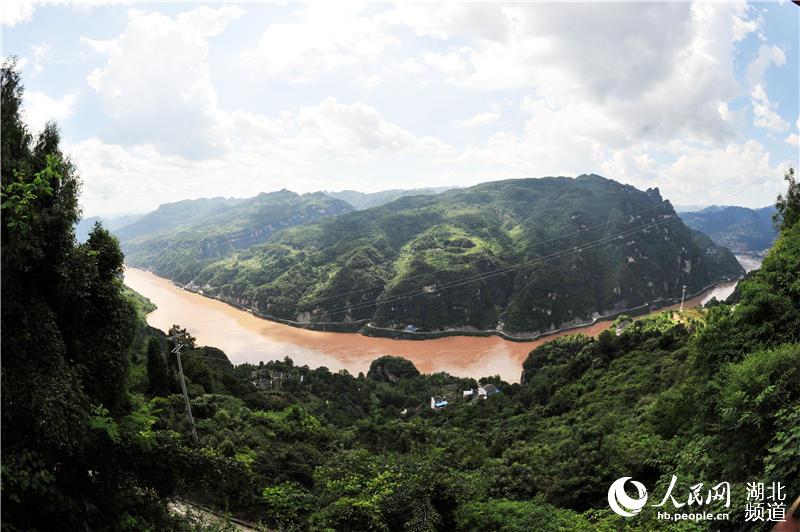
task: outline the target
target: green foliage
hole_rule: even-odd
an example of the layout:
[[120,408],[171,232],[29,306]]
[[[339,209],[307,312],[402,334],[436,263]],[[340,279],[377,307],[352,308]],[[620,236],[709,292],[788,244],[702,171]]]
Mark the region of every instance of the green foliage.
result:
[[749,351],[761,347],[768,348],[787,342],[800,342],[800,282],[800,223],[790,227],[785,227],[771,252],[765,259],[760,269],[740,283],[737,306],[722,305],[711,310],[706,321],[706,326],[697,337],[697,353],[694,364],[705,374],[712,374],[726,363],[739,360]]
[[144,321],[147,315],[158,308],[150,300],[126,286],[123,286],[122,292],[124,296],[134,307],[140,323]]
[[[582,176],[576,179],[552,178],[501,181],[437,194],[404,197],[383,205],[285,229],[266,237],[264,243],[217,253],[211,258],[196,249],[183,251],[175,266],[159,257],[139,253],[134,242],[129,243],[133,264],[145,266],[180,283],[187,283],[209,295],[283,319],[324,322],[368,320],[378,326],[403,330],[410,323],[423,332],[454,328],[495,329],[501,321],[508,332],[540,332],[571,323],[589,321],[595,313],[609,313],[664,298],[679,297],[682,284],[695,292],[714,282],[743,274],[734,257],[704,236],[689,230],[676,217],[673,209],[654,191],[642,192],[597,176]],[[207,231],[217,231],[211,219],[200,228],[187,229],[186,239],[198,239]],[[171,240],[171,249],[182,248],[182,241]],[[608,238],[628,231],[626,238]],[[527,267],[502,270],[522,263]],[[582,247],[601,240],[605,244]]]
[[77,197],[80,182],[69,159],[61,153],[59,132],[52,123],[33,139],[19,117],[22,88],[12,62],[2,67],[2,285],[2,425],[3,525],[11,529],[108,529],[155,526],[166,517],[159,481],[139,468],[138,438],[119,423],[131,409],[127,392],[128,350],[137,326],[135,311],[121,292],[122,255],[116,239],[98,225],[84,244],[76,245],[73,229],[79,215]]
[[169,374],[161,343],[155,338],[150,338],[147,345],[147,366],[148,392],[152,395],[167,395],[173,387],[172,384],[173,380]]
[[530,501],[516,501],[497,499],[467,504],[460,508],[457,520],[459,530],[496,530],[502,532],[524,532],[533,530],[550,531],[592,531],[597,529],[579,514],[568,510],[560,509],[546,503],[540,496]]
[[311,512],[314,507],[314,496],[299,484],[290,482],[285,482],[275,486],[265,487],[262,492],[262,496],[267,516],[273,521],[282,527],[299,529],[304,520]]
[[776,212],[774,216],[774,221],[776,228],[783,230],[795,226],[800,220],[800,182],[796,181],[794,175],[794,168],[790,168],[784,176],[788,188],[785,195],[782,194],[778,196],[776,204]]
[[374,360],[371,365],[366,378],[386,382],[395,382],[402,379],[408,379],[418,376],[420,373],[411,361],[400,357],[386,355]]

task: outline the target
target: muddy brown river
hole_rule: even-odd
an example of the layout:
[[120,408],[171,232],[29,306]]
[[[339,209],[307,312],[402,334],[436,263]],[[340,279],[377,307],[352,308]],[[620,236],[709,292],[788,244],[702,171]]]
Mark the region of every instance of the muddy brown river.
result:
[[[179,324],[197,338],[198,345],[214,346],[223,350],[234,364],[247,362],[254,363],[290,357],[296,365],[324,366],[333,371],[344,369],[353,374],[367,371],[372,360],[383,355],[401,356],[412,361],[421,372],[428,373],[443,371],[454,375],[477,378],[482,376],[499,375],[508,382],[518,382],[524,360],[532,349],[557,337],[578,332],[595,336],[610,326],[610,322],[604,322],[548,336],[532,342],[511,342],[496,336],[484,337],[463,336],[424,340],[399,340],[369,337],[356,333],[341,333],[310,331],[265,320],[221,302],[179,288],[170,281],[143,270],[128,267],[125,271],[125,284],[150,299],[158,308],[146,318],[150,325],[166,332],[172,324]],[[687,308],[701,304],[713,297],[723,299],[733,291],[736,283],[724,283],[699,296],[686,301]]]

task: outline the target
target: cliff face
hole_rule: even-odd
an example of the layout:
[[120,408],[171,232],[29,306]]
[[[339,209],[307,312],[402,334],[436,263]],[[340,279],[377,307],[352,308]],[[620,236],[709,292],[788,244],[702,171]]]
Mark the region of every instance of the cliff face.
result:
[[261,312],[285,319],[302,318],[319,322],[369,320],[376,326],[402,329],[411,324],[422,332],[452,329],[501,329],[510,333],[533,334],[589,321],[594,317],[680,296],[684,284],[690,294],[718,281],[736,279],[744,273],[730,252],[686,227],[656,189],[642,191],[595,175],[574,178],[552,178],[500,181],[431,196],[406,197],[382,206],[336,216],[278,231],[260,244],[202,264],[199,272],[192,271],[192,281],[218,297],[245,299]]

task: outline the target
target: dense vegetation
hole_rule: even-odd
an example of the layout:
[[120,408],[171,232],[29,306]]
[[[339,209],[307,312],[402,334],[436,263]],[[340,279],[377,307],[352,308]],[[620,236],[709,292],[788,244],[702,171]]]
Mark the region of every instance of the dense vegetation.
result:
[[[512,385],[491,377],[480,380],[501,390],[485,399],[459,400],[460,393],[480,383],[443,374],[422,375],[406,360],[389,357],[377,359],[366,376],[295,366],[288,360],[234,367],[218,348],[197,346],[188,331],[173,326],[169,336],[181,334],[183,365],[199,440],[192,438],[178,382],[172,341],[142,321],[153,305],[121,285],[122,255],[117,240],[98,225],[83,245],[74,238],[79,183],[75,169],[59,149],[58,131],[51,124],[34,140],[19,119],[21,86],[13,68],[2,69],[2,483],[2,526],[10,530],[179,530],[204,528],[204,524],[167,513],[167,499],[176,495],[281,530],[638,530],[711,528],[715,523],[679,524],[657,521],[651,506],[627,521],[607,510],[606,493],[611,481],[625,474],[645,483],[651,492],[663,494],[672,473],[680,478],[677,494],[685,494],[689,483],[732,482],[731,526],[742,526],[745,481],[783,482],[790,500],[800,492],[800,222],[800,201],[791,199],[780,206],[781,235],[759,271],[743,282],[739,303],[681,315],[666,313],[638,320],[618,334],[609,330],[595,339],[579,335],[560,338],[533,351],[524,365],[524,383]],[[431,394],[451,397],[448,407],[434,412],[428,405]],[[787,198],[799,198],[793,181]]]
[[77,203],[79,184],[75,168],[60,149],[58,129],[51,123],[34,139],[19,118],[23,88],[14,69],[2,67],[2,345],[2,526],[10,530],[123,528],[142,523],[141,516],[155,524],[168,521],[159,494],[164,492],[163,478],[158,470],[159,450],[139,437],[143,419],[136,415],[135,399],[128,394],[128,353],[137,329],[136,309],[123,295],[120,277],[123,257],[115,238],[98,225],[82,245],[75,242],[73,227],[78,218]]
[[760,209],[752,209],[735,206],[728,206],[720,207],[712,206],[696,212],[684,212],[679,215],[686,225],[709,236],[716,244],[726,247],[736,253],[761,253],[771,247],[777,235],[773,222],[773,217],[776,211],[774,206],[765,207]]
[[219,198],[188,200],[162,205],[155,211],[116,231],[122,242],[128,264],[146,266],[158,274],[184,284],[192,282],[202,267],[216,259],[229,256],[232,252],[261,243],[276,231],[324,217],[353,211],[344,201],[330,198],[321,192],[301,195],[285,190],[276,192],[264,193],[248,199],[231,199]]
[[[579,334],[558,339],[533,351],[524,365],[524,383],[515,385],[487,378],[502,391],[482,401],[460,401],[461,391],[476,387],[475,381],[442,375],[420,375],[409,361],[390,356],[376,360],[365,377],[295,366],[289,361],[232,367],[219,351],[197,348],[186,351],[185,362],[202,449],[212,455],[230,457],[230,471],[177,489],[183,496],[281,529],[394,530],[618,530],[649,530],[669,528],[649,506],[633,520],[623,520],[606,509],[606,492],[613,479],[629,475],[648,486],[650,493],[664,494],[673,473],[680,479],[675,492],[686,497],[690,484],[732,482],[731,522],[743,524],[745,483],[783,481],[790,499],[800,488],[800,224],[786,230],[759,271],[743,284],[738,306],[719,304],[702,312],[657,314],[634,322],[620,333],[604,332],[596,340]],[[174,430],[186,446],[190,441],[185,414],[171,368],[170,396],[147,391],[154,372],[141,373],[133,388],[150,398],[156,430]],[[448,396],[450,404],[440,412],[429,409],[430,395]],[[151,330],[147,334],[160,340],[160,354],[168,349],[161,333]],[[699,523],[693,529],[712,527],[714,523]],[[718,504],[705,509],[727,511]]]
[[680,297],[682,284],[692,293],[720,280],[735,278],[743,273],[732,254],[684,226],[655,189],[645,192],[594,175],[571,178],[552,178],[500,181],[433,195],[405,197],[381,206],[287,229],[273,235],[265,242],[214,262],[193,273],[192,284],[205,293],[245,305],[265,314],[299,321],[346,321],[369,320],[380,327],[402,328],[411,323],[424,332],[450,328],[503,329],[512,332],[540,332],[671,297]]

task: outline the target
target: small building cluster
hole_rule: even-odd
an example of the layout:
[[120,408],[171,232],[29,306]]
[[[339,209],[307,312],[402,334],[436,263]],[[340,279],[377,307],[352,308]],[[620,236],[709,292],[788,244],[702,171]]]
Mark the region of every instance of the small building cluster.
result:
[[[289,375],[279,371],[263,368],[251,371],[250,380],[258,389],[275,391],[280,390],[284,380],[290,377]],[[300,377],[300,382],[302,382],[302,374]]]
[[459,401],[469,403],[473,403],[487,397],[501,392],[501,390],[491,383],[487,383],[476,388],[462,391],[459,396],[457,385],[448,385],[442,388],[442,392],[438,395],[431,396],[431,409],[438,410],[446,407],[451,403]]

